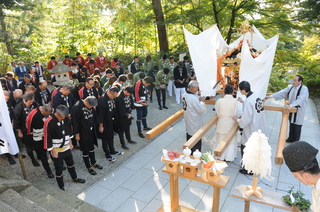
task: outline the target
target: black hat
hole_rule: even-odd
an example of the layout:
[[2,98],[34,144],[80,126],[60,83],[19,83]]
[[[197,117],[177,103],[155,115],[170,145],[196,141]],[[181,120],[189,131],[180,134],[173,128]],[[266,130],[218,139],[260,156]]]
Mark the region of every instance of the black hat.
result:
[[296,172],[301,171],[313,161],[316,156],[318,152],[318,150],[308,143],[303,141],[299,141],[285,147],[282,152],[284,157],[285,162],[291,172]]

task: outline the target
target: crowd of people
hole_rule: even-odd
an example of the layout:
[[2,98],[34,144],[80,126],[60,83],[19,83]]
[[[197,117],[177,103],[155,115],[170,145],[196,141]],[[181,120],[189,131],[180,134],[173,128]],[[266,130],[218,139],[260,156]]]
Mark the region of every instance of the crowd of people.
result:
[[[195,77],[191,63],[186,55],[185,61],[175,62],[174,58],[163,55],[158,64],[148,55],[143,63],[139,62],[139,57],[136,55],[126,71],[122,62],[115,57],[109,64],[101,52],[95,59],[89,53],[85,60],[78,51],[75,58],[71,59],[66,55],[62,63],[70,67],[69,75],[72,83],[56,86],[51,92],[48,88],[48,83],[56,81],[54,72],[49,79],[45,75],[46,70],[52,70],[59,64],[55,57],[51,57],[46,68],[37,61],[29,68],[21,61],[17,67],[14,61],[8,67],[5,77],[0,78],[2,87],[13,127],[18,141],[25,145],[27,154],[34,166],[40,166],[36,158],[38,158],[47,174],[48,178],[56,178],[59,188],[64,189],[62,169],[67,169],[73,181],[77,183],[85,183],[84,179],[78,178],[75,168],[71,150],[74,148],[82,151],[83,160],[86,167],[91,175],[97,175],[96,170],[104,168],[96,162],[94,150],[99,137],[102,141],[102,147],[107,160],[111,162],[115,161],[114,155],[121,155],[125,153],[114,148],[114,135],[118,134],[121,146],[124,150],[129,150],[127,143],[134,144],[138,143],[131,139],[130,128],[132,120],[135,120],[139,137],[144,138],[143,131],[151,130],[147,123],[148,106],[152,101],[154,89],[156,94],[159,110],[168,109],[166,102],[166,93],[170,96],[176,95],[176,103],[180,104],[181,95],[186,89],[187,83]],[[55,170],[55,177],[48,163],[48,152],[53,162]],[[6,154],[10,164],[16,164],[15,160],[10,154]],[[136,116],[132,115],[132,110],[136,110]]]
[[[156,94],[159,110],[168,109],[166,102],[166,95],[175,96],[176,104],[183,103],[187,136],[188,141],[202,126],[202,115],[206,110],[204,102],[206,98],[202,97],[191,63],[186,55],[183,61],[175,62],[174,58],[163,55],[157,63],[148,54],[143,63],[139,61],[139,57],[135,56],[127,71],[120,59],[114,58],[109,64],[101,52],[95,59],[89,53],[85,60],[80,53],[76,53],[76,57],[71,60],[67,54],[62,63],[70,67],[69,77],[72,83],[58,86],[50,92],[48,88],[48,81],[44,78],[45,68],[37,61],[28,69],[22,61],[17,67],[12,61],[5,76],[0,78],[12,125],[17,137],[25,145],[26,151],[34,166],[40,166],[34,155],[35,152],[49,178],[56,178],[59,188],[64,190],[63,170],[67,169],[74,183],[85,183],[85,179],[78,178],[71,150],[74,148],[82,151],[83,161],[90,175],[96,175],[103,167],[97,163],[94,150],[99,137],[102,141],[102,146],[106,159],[111,162],[115,161],[114,155],[123,155],[124,152],[116,150],[114,144],[114,135],[118,133],[121,146],[124,150],[129,150],[127,143],[134,144],[138,142],[131,140],[130,127],[133,119],[132,110],[136,110],[136,123],[138,134],[142,139],[146,136],[141,132],[151,130],[147,123],[148,105],[152,102],[154,89]],[[286,147],[283,153],[286,163],[295,176],[306,185],[316,185],[315,191],[319,191],[319,175],[320,171],[316,157],[318,150],[304,142],[299,142],[308,96],[308,89],[303,84],[303,79],[300,75],[296,75],[293,80],[293,85],[263,99],[273,98],[278,99],[285,98],[289,100],[288,107],[297,107],[297,113],[289,114],[290,130],[287,142],[296,144]],[[218,116],[217,128],[215,138],[217,145],[221,142],[235,121],[243,129],[241,140],[241,155],[243,155],[246,143],[251,134],[259,129],[266,134],[266,125],[263,100],[252,91],[249,82],[243,80],[239,85],[239,92],[247,97],[244,101],[240,98],[234,99],[233,87],[228,84],[225,88],[225,96],[217,101],[215,109]],[[237,142],[235,137],[230,144],[220,159],[228,161],[233,161],[237,153]],[[237,101],[243,103],[242,117],[234,116]],[[47,64],[47,70],[52,70],[58,63],[54,56]],[[48,162],[48,151],[55,168],[55,177]],[[302,149],[301,158],[300,163],[296,162],[295,154]],[[10,154],[6,154],[10,164],[16,164],[15,160]],[[201,138],[191,150],[201,149]],[[252,174],[243,168],[238,171],[243,174]],[[315,201],[319,199],[318,193],[313,193]],[[56,81],[53,72],[50,81]],[[312,157],[308,157],[308,152],[312,152]]]

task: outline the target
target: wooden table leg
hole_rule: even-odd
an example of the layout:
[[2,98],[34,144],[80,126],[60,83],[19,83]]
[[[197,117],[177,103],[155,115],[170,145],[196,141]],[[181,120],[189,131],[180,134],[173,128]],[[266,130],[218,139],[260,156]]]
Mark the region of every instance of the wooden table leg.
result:
[[178,180],[178,176],[171,174],[170,175],[170,196],[171,208],[171,212],[174,212],[178,209],[179,205],[179,197]]
[[213,200],[212,208],[212,212],[219,212],[219,208],[220,196],[220,188],[218,187],[212,186],[214,187]]
[[244,200],[245,203],[244,212],[249,212],[250,205],[250,201],[246,200]]

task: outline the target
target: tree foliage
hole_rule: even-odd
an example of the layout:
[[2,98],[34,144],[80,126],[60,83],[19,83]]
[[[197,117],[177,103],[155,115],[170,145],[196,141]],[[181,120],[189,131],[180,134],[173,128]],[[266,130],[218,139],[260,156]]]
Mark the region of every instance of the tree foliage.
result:
[[183,32],[182,26],[194,33],[198,34],[216,23],[228,44],[238,37],[236,30],[244,20],[249,20],[250,24],[254,24],[266,38],[280,34],[274,66],[270,81],[271,85],[271,90],[282,86],[291,72],[298,72],[304,75],[307,80],[316,78],[319,73],[319,1],[305,0],[290,1],[286,0],[266,0],[262,1],[252,0],[216,0],[132,0],[128,1],[104,0],[99,1],[85,0],[70,1],[58,0],[3,0],[0,4],[0,67],[3,72],[7,63],[13,60],[17,62],[21,60],[30,65],[35,60],[40,60],[44,65],[53,55],[60,59],[67,55],[74,56],[77,51],[85,54],[90,53],[97,54],[100,50],[110,57],[119,56],[126,59],[129,64],[133,56],[150,54],[155,57],[160,55],[162,50],[175,57],[179,53],[188,51]]

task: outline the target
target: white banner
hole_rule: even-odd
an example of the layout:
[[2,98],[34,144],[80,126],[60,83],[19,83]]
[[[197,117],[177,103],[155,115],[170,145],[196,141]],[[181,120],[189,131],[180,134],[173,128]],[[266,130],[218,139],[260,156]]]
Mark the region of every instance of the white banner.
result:
[[0,86],[0,106],[1,104],[0,111],[0,154],[10,153],[12,155],[19,153],[19,149],[17,143],[14,133],[12,125],[10,120],[9,113],[6,103],[3,91],[2,86]]
[[216,50],[219,47],[216,40],[218,34],[220,34],[217,27],[212,27],[207,30],[195,36],[185,29],[184,30],[185,35],[190,53],[191,58],[198,82],[199,82],[200,89],[203,96],[216,96],[216,89],[213,88],[217,81],[217,63]]

